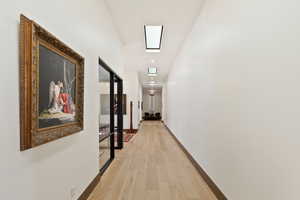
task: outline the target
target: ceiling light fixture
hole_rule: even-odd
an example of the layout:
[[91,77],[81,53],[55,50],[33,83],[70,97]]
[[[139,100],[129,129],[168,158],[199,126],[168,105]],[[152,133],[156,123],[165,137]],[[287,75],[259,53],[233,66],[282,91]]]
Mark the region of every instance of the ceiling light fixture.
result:
[[149,67],[148,70],[148,74],[157,74],[157,68],[155,67]]
[[144,28],[145,40],[146,48],[146,52],[160,52],[161,46],[162,37],[163,31],[163,26],[161,25],[145,25]]

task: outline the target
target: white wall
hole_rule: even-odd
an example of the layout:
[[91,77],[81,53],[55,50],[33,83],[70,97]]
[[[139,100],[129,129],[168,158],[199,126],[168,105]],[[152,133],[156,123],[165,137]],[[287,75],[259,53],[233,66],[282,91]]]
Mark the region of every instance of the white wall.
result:
[[134,102],[133,103],[133,119],[132,117],[133,124],[133,128],[136,129],[138,128],[139,118],[138,104],[139,98],[139,86],[138,73],[135,71],[124,70],[123,77],[123,93],[127,95],[127,113],[128,114],[124,115],[123,121],[123,125],[124,129],[129,129],[130,127],[130,101]]
[[[112,24],[110,16],[102,0],[63,0],[41,1],[33,0],[11,0],[2,2],[0,10],[0,51],[1,55],[0,64],[0,87],[1,91],[0,102],[1,113],[0,118],[1,129],[0,142],[1,149],[0,154],[1,159],[0,172],[0,196],[5,199],[44,200],[70,200],[70,189],[74,187],[76,191],[75,199],[98,173],[98,150],[97,129],[98,113],[94,111],[99,109],[99,95],[95,92],[97,88],[98,55],[117,71],[121,71],[120,50],[121,44]],[[19,15],[22,13],[33,19],[75,50],[85,57],[85,82],[84,131],[23,152],[19,152],[19,78],[18,74],[19,68],[18,50],[19,44],[18,34],[19,28]]]
[[207,0],[204,4],[200,15],[186,41],[169,75],[167,91],[167,124],[185,146],[230,200],[299,200],[300,160],[299,156],[300,148],[300,125],[299,121],[300,109],[300,54],[300,14],[299,10],[300,2],[295,0],[229,0],[225,1]]
[[167,102],[167,85],[168,84],[164,83],[162,89],[162,120],[165,121],[167,120],[167,104],[166,106]]
[[142,114],[143,115],[142,109],[143,95],[143,91],[142,86],[139,82],[138,95],[138,100],[140,103],[139,109],[138,111],[139,115],[138,113],[139,117],[139,121],[140,123],[143,118]]

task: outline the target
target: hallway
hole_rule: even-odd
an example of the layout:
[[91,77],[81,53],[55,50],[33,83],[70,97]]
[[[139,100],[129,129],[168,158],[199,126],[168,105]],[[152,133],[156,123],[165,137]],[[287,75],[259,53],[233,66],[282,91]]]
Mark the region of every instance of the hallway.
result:
[[116,157],[111,166],[104,174],[93,192],[90,196],[89,200],[158,200],[210,200],[216,199],[214,195],[183,152],[161,122],[150,121],[143,122],[139,131],[122,151],[117,152]]

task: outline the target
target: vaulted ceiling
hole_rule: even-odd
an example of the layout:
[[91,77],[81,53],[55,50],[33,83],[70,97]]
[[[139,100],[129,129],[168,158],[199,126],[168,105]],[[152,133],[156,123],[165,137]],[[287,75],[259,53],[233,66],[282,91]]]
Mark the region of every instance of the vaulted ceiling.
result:
[[[185,38],[191,29],[194,21],[199,14],[202,2],[202,0],[105,0],[110,11],[117,30],[124,46],[123,49],[123,57],[125,70],[134,70],[138,72],[142,83],[147,82],[151,79],[147,75],[147,68],[150,66],[156,66],[159,75],[153,79],[158,82],[163,82],[167,76],[169,70],[172,65],[175,58],[181,47]],[[163,25],[164,29],[161,49],[160,53],[149,53],[145,52],[144,25]]]

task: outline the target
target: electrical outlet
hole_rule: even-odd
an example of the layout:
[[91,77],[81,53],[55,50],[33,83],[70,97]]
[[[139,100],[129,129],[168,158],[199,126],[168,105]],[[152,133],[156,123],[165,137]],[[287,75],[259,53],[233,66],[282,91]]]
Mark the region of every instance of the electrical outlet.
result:
[[71,200],[75,200],[77,192],[77,189],[78,188],[74,187],[70,189],[70,194]]

